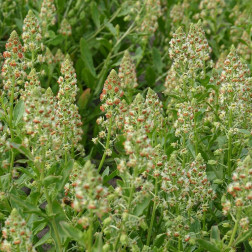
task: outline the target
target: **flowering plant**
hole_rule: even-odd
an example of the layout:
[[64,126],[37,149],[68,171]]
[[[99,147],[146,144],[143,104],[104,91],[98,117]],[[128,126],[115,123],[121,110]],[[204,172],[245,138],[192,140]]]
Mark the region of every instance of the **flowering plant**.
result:
[[171,251],[252,251],[252,134],[251,21],[248,10],[250,2],[245,0],[237,3],[220,0],[166,1],[153,0],[135,1],[54,0],[32,1],[0,1],[0,162],[0,251],[32,251],[152,251],[156,252]]

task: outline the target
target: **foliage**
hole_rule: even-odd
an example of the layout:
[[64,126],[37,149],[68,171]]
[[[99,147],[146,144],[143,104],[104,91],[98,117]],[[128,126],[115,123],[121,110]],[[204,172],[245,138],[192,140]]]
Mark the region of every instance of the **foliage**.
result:
[[252,116],[251,40],[252,26],[250,1],[200,0],[168,1],[162,0],[108,0],[104,1],[84,0],[54,0],[20,1],[0,0],[0,118],[0,251],[143,251],[252,251],[252,245]]

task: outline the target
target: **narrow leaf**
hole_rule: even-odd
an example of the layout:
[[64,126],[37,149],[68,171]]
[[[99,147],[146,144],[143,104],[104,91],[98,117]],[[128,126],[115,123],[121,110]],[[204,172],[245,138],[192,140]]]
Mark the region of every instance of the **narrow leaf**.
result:
[[95,77],[96,75],[95,69],[94,67],[92,55],[87,42],[84,38],[81,38],[80,43],[80,45],[81,57],[84,62],[86,66],[89,70],[91,74]]
[[203,248],[207,250],[205,251],[215,252],[219,252],[220,250],[215,244],[210,242],[203,239],[197,239],[197,243]]

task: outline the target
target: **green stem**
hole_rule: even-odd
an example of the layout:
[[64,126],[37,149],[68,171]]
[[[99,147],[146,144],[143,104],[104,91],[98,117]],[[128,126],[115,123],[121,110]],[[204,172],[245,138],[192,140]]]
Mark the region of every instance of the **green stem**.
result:
[[99,80],[96,89],[94,93],[94,95],[98,95],[100,92],[101,91],[105,72],[107,71],[107,68],[113,52],[114,52],[117,47],[121,42],[129,33],[133,31],[133,29],[135,22],[133,22],[126,32],[121,36],[113,47],[111,51],[109,53],[106,59],[102,69],[98,77],[99,77]]
[[49,216],[53,216],[52,219],[52,226],[56,237],[56,241],[55,241],[57,245],[58,249],[59,252],[63,251],[62,248],[61,242],[59,234],[56,223],[55,219],[53,215],[52,203],[46,187],[44,187],[44,190],[46,198],[48,205],[48,210]]
[[[9,125],[11,137],[11,141],[15,140],[14,139],[13,124],[13,117],[14,101],[15,84],[15,78],[13,75],[12,82],[11,96],[10,101],[10,110]],[[14,153],[13,149],[11,149],[10,158],[10,164],[9,168],[10,178],[10,185],[11,183],[11,179],[12,177],[11,172],[14,165]]]
[[[231,163],[232,147],[232,137],[230,131],[228,134],[228,175],[230,179],[231,176]],[[232,126],[232,112],[230,109],[229,114],[229,132]]]
[[157,201],[156,197],[158,192],[158,182],[156,177],[155,180],[155,190],[154,203],[152,211],[151,221],[150,225],[148,229],[147,244],[148,247],[150,245],[150,241],[152,232],[153,225],[155,217],[156,210],[157,206]]
[[194,114],[194,134],[195,148],[195,154],[197,157],[198,151],[198,141],[197,130],[196,117]]
[[88,247],[87,251],[90,252],[92,252],[93,238],[93,217],[91,213],[90,221],[90,225],[88,231]]
[[105,24],[101,25],[99,29],[92,35],[88,38],[87,37],[87,42],[88,42],[92,39],[96,37],[106,26],[108,24],[112,22],[117,16],[121,10],[121,8],[119,8],[113,15],[109,21]]
[[128,211],[130,214],[130,210],[133,196],[134,190],[135,189],[134,186],[134,182],[137,175],[137,167],[134,168],[133,177],[131,183],[130,190],[130,194],[128,204]]
[[[64,126],[64,140],[65,146],[67,143],[67,129],[65,124]],[[67,158],[68,154],[67,156],[67,150],[65,150],[65,155],[64,153],[65,157],[65,168],[67,164]]]
[[240,206],[237,211],[237,213],[235,225],[231,236],[230,241],[228,245],[229,247],[231,246],[233,242],[238,228],[238,224],[240,220],[241,214],[241,210],[242,210]]
[[[186,155],[187,154],[183,153],[183,161],[182,166],[184,170],[185,167],[186,159]],[[183,136],[183,151],[185,148],[186,142],[185,137],[185,133]]]
[[113,117],[111,117],[109,121],[109,126],[107,138],[104,152],[100,163],[98,169],[98,171],[99,173],[102,167],[106,157],[106,153],[109,147],[110,138],[111,136],[111,131],[112,127]]
[[[60,252],[63,251],[59,234],[56,223],[55,218],[53,212],[52,204],[51,199],[48,193],[47,187],[45,186],[44,185],[44,190],[46,198],[48,209],[48,214],[52,219],[52,226],[55,234],[56,240],[55,239],[56,246]],[[44,178],[45,158],[45,150],[43,150],[43,156],[41,168],[41,174],[40,179],[41,179],[40,183],[43,183]]]
[[182,251],[181,250],[181,239],[182,238],[178,237],[178,252]]
[[203,231],[206,231],[206,213],[204,210],[203,217]]

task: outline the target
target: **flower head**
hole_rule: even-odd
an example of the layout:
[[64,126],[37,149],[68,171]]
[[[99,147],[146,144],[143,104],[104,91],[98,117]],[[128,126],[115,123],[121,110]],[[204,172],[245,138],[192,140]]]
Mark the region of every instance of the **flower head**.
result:
[[43,45],[41,41],[42,39],[41,30],[38,19],[36,17],[33,12],[30,9],[25,19],[24,20],[22,37],[24,44],[24,51],[27,52],[31,52],[35,53],[41,50],[43,50]]
[[5,60],[2,67],[2,77],[3,81],[4,89],[9,97],[11,96],[11,91],[13,87],[14,91],[14,97],[15,99],[18,95],[19,87],[23,82],[23,78],[24,78],[26,74],[24,70],[26,69],[26,65],[23,62],[24,58],[23,51],[22,43],[21,45],[18,35],[15,30],[11,34],[9,39],[6,44],[6,50],[3,54]]
[[71,36],[72,34],[72,30],[71,26],[67,20],[67,19],[64,18],[61,23],[60,26],[59,33],[65,36]]
[[48,27],[54,25],[56,22],[56,8],[54,4],[54,0],[43,0],[41,7],[39,17],[40,15],[41,21],[42,31],[45,36],[49,35],[47,34],[46,34]]
[[125,51],[124,55],[121,62],[118,75],[121,81],[121,84],[122,88],[127,89],[133,89],[137,87],[138,86],[137,82],[135,66],[132,60],[128,51]]
[[108,192],[106,188],[102,184],[102,179],[97,172],[97,171],[90,161],[87,161],[84,167],[78,167],[78,175],[73,177],[73,180],[71,186],[75,187],[74,188],[75,199],[73,201],[72,206],[76,211],[87,210],[85,211],[96,213],[100,218],[104,214],[108,212],[109,208],[108,209],[108,204],[106,199]]
[[10,215],[5,222],[5,226],[2,230],[2,235],[3,239],[0,246],[1,251],[11,252],[12,251],[35,251],[35,248],[33,248],[31,240],[31,231],[28,229],[27,224],[23,218],[19,215],[18,211],[14,208],[11,213]]

